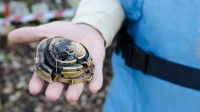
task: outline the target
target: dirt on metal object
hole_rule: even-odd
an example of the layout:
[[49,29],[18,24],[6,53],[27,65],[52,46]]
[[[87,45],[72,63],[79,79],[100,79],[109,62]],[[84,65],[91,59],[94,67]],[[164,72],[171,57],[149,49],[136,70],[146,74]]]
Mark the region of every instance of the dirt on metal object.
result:
[[35,70],[41,78],[50,83],[57,82],[69,83],[71,84],[82,83],[90,81],[93,77],[93,75],[94,65],[91,57],[87,49],[81,44],[77,43],[73,41],[60,36],[55,36],[57,37],[47,38],[41,41],[38,46],[36,51],[35,62]]

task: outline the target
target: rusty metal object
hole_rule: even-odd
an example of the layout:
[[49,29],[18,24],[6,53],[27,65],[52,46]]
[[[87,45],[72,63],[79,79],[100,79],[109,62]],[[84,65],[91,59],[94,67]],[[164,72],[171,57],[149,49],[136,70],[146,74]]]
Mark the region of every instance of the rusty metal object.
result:
[[41,41],[38,46],[36,51],[35,62],[35,70],[41,78],[50,83],[57,82],[69,83],[71,84],[82,83],[90,81],[93,77],[93,75],[94,65],[91,57],[88,51],[83,45],[67,39],[63,37],[59,36],[51,38],[47,38]]

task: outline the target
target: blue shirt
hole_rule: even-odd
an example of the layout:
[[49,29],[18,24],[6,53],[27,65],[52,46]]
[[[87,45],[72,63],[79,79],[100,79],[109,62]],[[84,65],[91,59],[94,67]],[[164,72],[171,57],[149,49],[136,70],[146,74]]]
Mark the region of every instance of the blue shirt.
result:
[[[181,64],[200,69],[200,0],[121,0],[121,3],[124,9],[127,16],[128,21],[130,21],[128,28],[128,33],[132,38],[133,42],[142,48],[147,52],[153,53],[153,54],[168,60]],[[174,84],[164,80],[154,77],[150,75],[147,75],[140,71],[131,68],[126,65],[123,58],[119,55],[113,54],[112,62],[113,68],[114,77],[106,101],[104,109],[105,112],[200,112],[200,94],[199,90],[195,90]]]
[[121,0],[121,3],[124,9],[130,24],[128,29],[128,33],[132,36],[134,42],[146,51],[168,60],[185,65],[197,68],[200,68],[200,10],[200,0]]
[[[168,60],[181,64],[189,66],[200,69],[200,32],[199,34],[200,26],[200,0],[121,0],[121,3],[125,11],[127,18],[130,22],[128,28],[128,32],[131,36],[133,41],[144,50],[151,53]],[[123,58],[119,55],[113,54],[112,62],[113,68],[114,78],[111,85],[110,90],[107,97],[104,109],[105,112],[200,112],[200,93],[199,91],[188,88],[171,83],[143,73],[142,72],[128,67],[125,63]]]

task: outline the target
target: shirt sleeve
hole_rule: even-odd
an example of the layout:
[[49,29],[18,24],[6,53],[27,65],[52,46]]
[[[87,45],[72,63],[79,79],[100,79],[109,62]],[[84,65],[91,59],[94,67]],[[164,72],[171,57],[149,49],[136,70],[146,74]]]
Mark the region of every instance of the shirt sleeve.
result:
[[99,31],[102,35],[106,43],[106,46],[109,46],[111,43],[115,35],[119,29],[125,17],[123,10],[120,4],[119,0],[81,0],[75,16],[72,20],[72,22],[77,23],[84,23],[90,25]]

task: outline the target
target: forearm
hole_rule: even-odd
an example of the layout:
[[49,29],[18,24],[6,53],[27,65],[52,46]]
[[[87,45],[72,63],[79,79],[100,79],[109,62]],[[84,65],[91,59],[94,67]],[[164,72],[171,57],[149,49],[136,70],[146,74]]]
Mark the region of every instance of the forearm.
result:
[[78,7],[77,12],[75,16],[72,20],[72,22],[77,23],[84,23],[90,25],[96,29],[101,33],[103,37],[106,42],[106,46],[109,46],[111,43],[115,35],[119,29],[124,19],[124,13],[120,4],[119,0],[82,0]]

